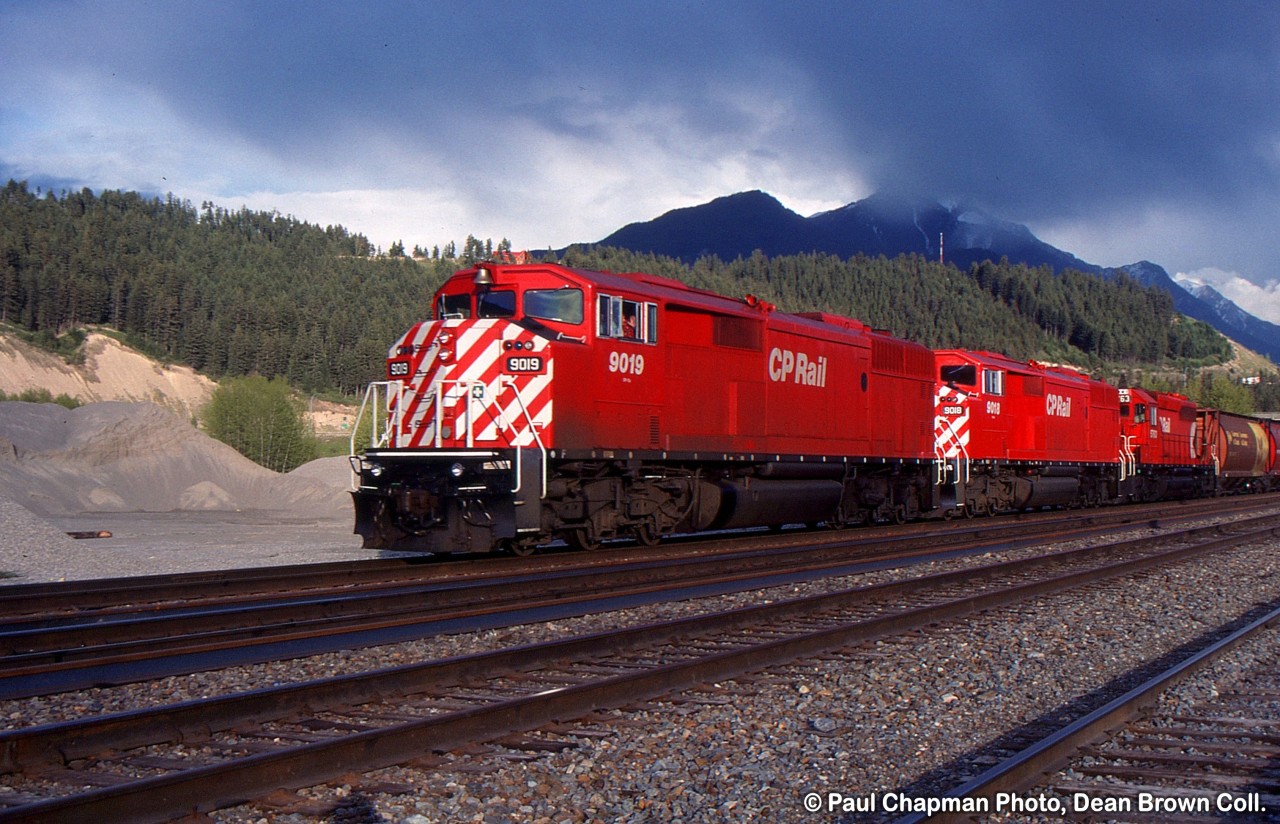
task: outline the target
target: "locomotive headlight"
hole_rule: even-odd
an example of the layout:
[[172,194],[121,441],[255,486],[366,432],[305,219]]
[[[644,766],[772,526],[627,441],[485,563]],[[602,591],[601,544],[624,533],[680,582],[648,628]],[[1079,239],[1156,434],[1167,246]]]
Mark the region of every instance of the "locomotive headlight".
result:
[[465,467],[462,463],[454,462],[449,469],[450,473],[455,479],[459,479],[465,474]]
[[381,476],[385,470],[383,466],[375,463],[368,464],[368,471],[371,477],[377,478]]

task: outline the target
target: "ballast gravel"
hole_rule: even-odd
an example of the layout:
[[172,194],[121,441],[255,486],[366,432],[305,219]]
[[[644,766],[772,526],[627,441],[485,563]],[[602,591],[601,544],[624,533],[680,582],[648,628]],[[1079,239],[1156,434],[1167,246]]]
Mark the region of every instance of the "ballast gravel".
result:
[[[1141,676],[1143,665],[1280,598],[1280,543],[1271,542],[959,621],[691,692],[566,723],[554,737],[570,746],[542,753],[489,744],[441,756],[433,767],[384,769],[347,784],[310,788],[297,794],[323,813],[249,805],[213,813],[215,820],[233,822],[559,822],[880,821],[898,817],[884,809],[886,794],[927,799],[1000,760],[1035,728],[1107,699]],[[0,703],[0,722],[15,727],[507,646],[705,611],[921,574],[917,568],[511,628],[193,675],[136,685]],[[928,573],[1006,557],[990,555],[928,565]],[[1198,689],[1231,675],[1214,669]]]

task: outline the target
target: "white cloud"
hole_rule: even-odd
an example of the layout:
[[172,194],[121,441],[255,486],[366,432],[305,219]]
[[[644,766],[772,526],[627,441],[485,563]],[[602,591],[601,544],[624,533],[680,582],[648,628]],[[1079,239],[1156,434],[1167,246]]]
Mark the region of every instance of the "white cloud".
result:
[[1188,287],[1207,284],[1237,305],[1254,316],[1280,325],[1280,281],[1272,280],[1262,285],[1255,284],[1237,273],[1213,268],[1205,268],[1186,273],[1178,273],[1174,279]]
[[[569,113],[554,124],[519,113],[473,126],[473,143],[445,162],[430,141],[411,146],[370,130],[345,145],[355,147],[341,169],[300,168],[290,172],[298,184],[295,188],[261,189],[242,195],[182,195],[191,199],[210,199],[230,208],[274,209],[314,223],[343,225],[386,249],[394,241],[427,247],[474,235],[480,238],[509,239],[515,247],[536,250],[598,240],[630,222],[648,220],[672,209],[695,205],[730,193],[757,188],[771,192],[788,207],[804,215],[840,206],[867,193],[864,183],[852,175],[835,172],[833,157],[819,146],[798,154],[785,151],[779,133],[788,123],[789,105],[755,101],[737,111],[747,133],[709,134],[679,105],[635,103],[612,113],[592,107]],[[358,185],[337,185],[343,177]]]
[[90,187],[168,193],[191,199],[200,191],[226,192],[275,182],[276,158],[231,133],[193,123],[178,115],[163,97],[147,88],[93,75],[55,72],[32,80],[20,92],[1,100],[7,123],[0,131],[6,164],[30,173],[86,182]]
[[833,125],[821,123],[806,104],[802,80],[774,70],[768,87],[703,86],[683,100],[635,99],[605,91],[606,100],[535,101],[529,107],[458,114],[445,131],[416,132],[399,121],[333,116],[326,131],[304,145],[254,140],[226,121],[194,120],[199,111],[173,104],[158,88],[113,74],[72,67],[27,74],[22,83],[0,84],[0,159],[19,174],[44,175],[102,188],[173,194],[196,204],[208,200],[228,209],[276,210],[316,224],[340,224],[387,249],[394,241],[429,246],[474,236],[510,240],[518,248],[541,249],[600,239],[624,225],[743,190],[762,188],[802,215],[834,208],[870,193],[868,185],[841,160]]

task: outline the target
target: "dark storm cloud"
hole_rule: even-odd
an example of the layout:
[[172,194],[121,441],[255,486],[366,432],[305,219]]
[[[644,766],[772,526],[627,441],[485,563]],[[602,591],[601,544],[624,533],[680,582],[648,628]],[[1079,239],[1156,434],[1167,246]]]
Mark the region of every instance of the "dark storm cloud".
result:
[[966,3],[909,4],[878,4],[835,15],[823,26],[794,27],[787,32],[786,52],[805,63],[825,95],[822,105],[842,112],[849,157],[864,156],[870,178],[880,185],[978,198],[1028,218],[1068,210],[1077,213],[1159,197],[1233,198],[1276,186],[1276,141],[1280,136],[1279,6],[1258,4]]
[[[930,2],[422,3],[10,3],[0,14],[12,34],[12,60],[35,76],[47,68],[146,91],[204,133],[247,145],[299,178],[313,174],[316,188],[378,188],[420,179],[483,187],[488,173],[536,177],[535,165],[570,145],[625,175],[639,148],[671,157],[666,178],[657,163],[636,167],[637,185],[676,192],[697,163],[773,164],[812,192],[821,175],[795,165],[829,166],[831,181],[861,180],[867,191],[827,191],[821,197],[844,202],[883,188],[970,200],[1012,220],[1044,224],[1116,222],[1132,215],[1176,211],[1205,233],[1254,234],[1256,215],[1280,204],[1280,3],[963,2]],[[1223,265],[1271,265],[1257,255]]]

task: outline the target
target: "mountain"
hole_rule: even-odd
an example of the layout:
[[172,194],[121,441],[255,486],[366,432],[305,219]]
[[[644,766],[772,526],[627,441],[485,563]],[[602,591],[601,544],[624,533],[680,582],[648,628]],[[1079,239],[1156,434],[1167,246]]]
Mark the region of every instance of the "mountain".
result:
[[[1267,355],[1274,362],[1280,363],[1280,326],[1251,315],[1207,284],[1201,284],[1191,288],[1188,292],[1199,304],[1209,307],[1213,316],[1209,318],[1200,318],[1248,348]],[[1183,310],[1186,315],[1191,313]]]
[[835,210],[818,214],[808,219],[827,241],[823,249],[847,258],[858,253],[891,257],[906,253],[917,253],[932,258],[940,257],[965,269],[972,263],[1004,257],[1033,266],[1050,265],[1057,271],[1071,267],[1087,271],[1098,269],[1036,238],[1027,227],[998,219],[977,209],[945,206],[935,201],[877,194]]
[[1179,312],[1209,324],[1228,337],[1280,363],[1280,326],[1255,318],[1206,285],[1189,292],[1158,265],[1145,260],[1124,267],[1106,268],[1086,262],[1037,238],[1026,226],[1002,220],[978,209],[944,205],[934,200],[879,193],[831,211],[805,217],[787,208],[769,194],[756,190],[718,198],[705,204],[670,211],[650,221],[629,224],[597,242],[601,245],[672,257],[690,264],[700,256],[713,255],[728,261],[760,251],[771,257],[812,252],[833,254],[841,257],[914,254],[943,259],[965,270],[972,263],[1003,258],[1030,266],[1049,265],[1056,272],[1070,269],[1112,278],[1121,270],[1145,285],[1158,287],[1170,293]]
[[602,245],[674,257],[689,263],[704,255],[715,255],[726,261],[746,257],[758,249],[770,257],[820,251],[848,258],[857,254],[895,256],[911,253],[938,258],[940,241],[945,244],[944,257],[958,266],[1003,257],[1033,265],[1051,265],[1057,272],[1068,267],[1101,274],[1101,269],[1037,239],[1026,226],[1003,221],[976,209],[943,206],[936,201],[881,194],[805,218],[759,190],[721,197],[705,204],[670,211],[653,220],[629,224],[598,242]]
[[1251,315],[1207,284],[1176,281],[1160,266],[1149,261],[1142,261],[1123,267],[1103,270],[1103,276],[1112,276],[1121,270],[1142,284],[1163,289],[1173,295],[1175,308],[1183,314],[1209,324],[1223,334],[1247,348],[1268,356],[1273,362],[1280,363],[1280,326]]
[[650,221],[629,224],[605,238],[598,244],[643,252],[654,252],[690,263],[702,256],[715,255],[724,260],[750,256],[755,249],[762,249],[771,257],[809,252],[821,249],[821,244],[807,219],[788,209],[770,195],[757,190],[722,197],[705,204],[670,211]]

